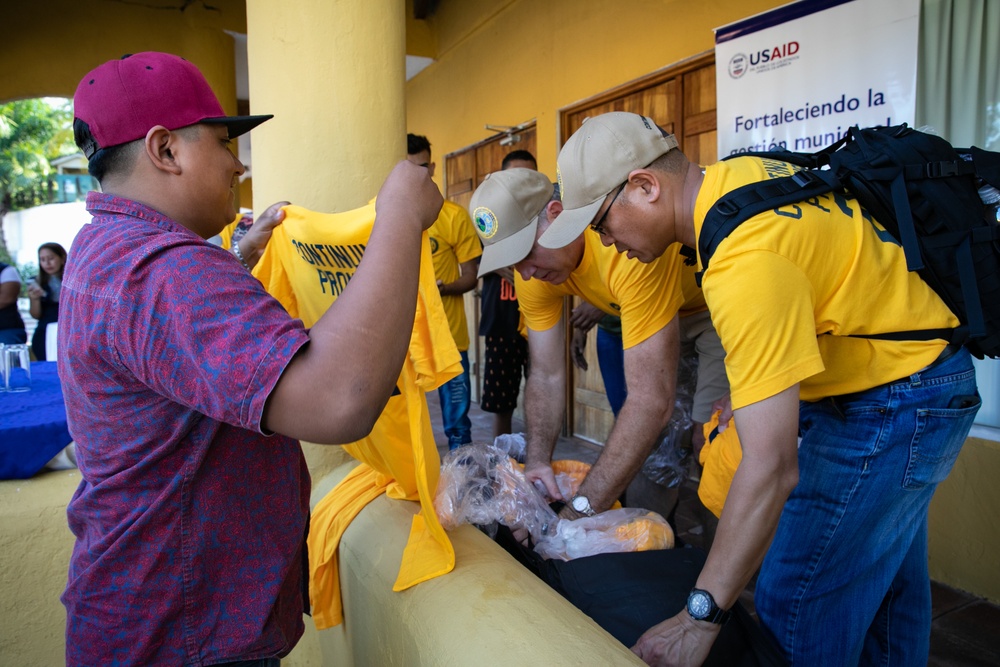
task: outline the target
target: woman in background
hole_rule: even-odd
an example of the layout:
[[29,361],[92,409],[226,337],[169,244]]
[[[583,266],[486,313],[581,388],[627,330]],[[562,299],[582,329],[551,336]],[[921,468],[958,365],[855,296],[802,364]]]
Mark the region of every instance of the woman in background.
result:
[[62,278],[67,256],[66,250],[59,243],[43,243],[38,250],[39,274],[29,286],[27,292],[30,299],[30,314],[39,322],[32,338],[32,348],[35,358],[39,361],[46,361],[46,329],[48,324],[57,322],[59,299]]

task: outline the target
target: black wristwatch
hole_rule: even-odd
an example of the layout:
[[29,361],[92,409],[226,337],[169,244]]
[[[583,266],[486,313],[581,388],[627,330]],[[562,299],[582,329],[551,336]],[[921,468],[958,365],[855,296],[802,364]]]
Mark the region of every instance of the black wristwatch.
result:
[[708,622],[721,625],[726,623],[732,615],[732,610],[723,610],[719,608],[711,594],[705,590],[694,588],[690,593],[687,602],[686,608],[689,615],[695,620]]

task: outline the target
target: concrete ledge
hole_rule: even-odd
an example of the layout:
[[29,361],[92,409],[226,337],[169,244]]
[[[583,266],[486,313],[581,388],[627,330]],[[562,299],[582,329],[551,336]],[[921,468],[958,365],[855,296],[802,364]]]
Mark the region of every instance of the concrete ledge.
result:
[[[530,573],[491,540],[469,525],[450,533],[458,560],[454,572],[398,593],[391,592],[413,516],[419,509],[417,503],[391,500],[383,495],[367,506],[347,530],[340,546],[341,579],[345,614],[345,624],[318,633],[324,665],[367,665],[419,667],[425,665],[529,664],[562,665],[643,665],[636,656],[581,612]],[[313,501],[314,505],[354,467],[354,462],[342,465],[321,480],[314,479]]]

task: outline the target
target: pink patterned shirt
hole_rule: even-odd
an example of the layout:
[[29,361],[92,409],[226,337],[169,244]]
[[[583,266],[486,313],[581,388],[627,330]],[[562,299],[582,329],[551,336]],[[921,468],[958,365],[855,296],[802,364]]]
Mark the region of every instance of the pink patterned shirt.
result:
[[86,202],[94,219],[80,231],[69,254],[62,289],[59,334],[59,367],[68,417],[83,480],[68,507],[69,525],[76,538],[63,602],[67,610],[67,665],[200,665],[288,654],[303,632],[304,542],[309,510],[310,479],[298,441],[260,432],[263,407],[287,364],[308,339],[300,321],[293,320],[233,256],[147,206],[94,191]]

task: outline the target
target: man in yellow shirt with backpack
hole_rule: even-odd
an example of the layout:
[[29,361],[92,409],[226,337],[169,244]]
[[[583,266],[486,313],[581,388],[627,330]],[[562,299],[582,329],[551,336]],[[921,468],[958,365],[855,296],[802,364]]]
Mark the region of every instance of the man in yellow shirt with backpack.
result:
[[[754,602],[761,621],[793,665],[924,664],[928,660],[931,611],[927,557],[927,510],[937,484],[948,475],[981,405],[969,351],[944,340],[883,340],[864,335],[957,327],[959,320],[921,277],[908,271],[903,250],[855,200],[838,191],[767,211],[743,222],[719,244],[703,276],[703,293],[725,349],[732,403],[743,451],[708,559],[684,611],[647,631],[632,649],[650,664],[701,664],[734,602],[759,566]],[[556,248],[583,234],[599,233],[604,244],[643,262],[653,261],[675,241],[696,249],[708,210],[724,195],[745,184],[788,176],[794,167],[776,160],[745,156],[703,168],[684,157],[673,138],[644,116],[618,112],[591,118],[564,146],[558,158],[565,211],[538,242]]]

